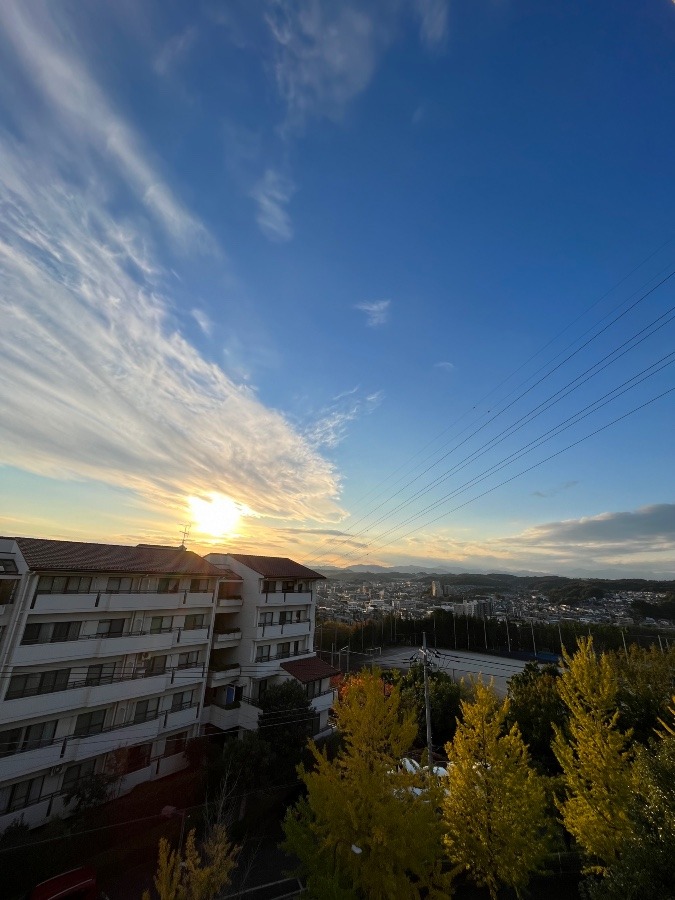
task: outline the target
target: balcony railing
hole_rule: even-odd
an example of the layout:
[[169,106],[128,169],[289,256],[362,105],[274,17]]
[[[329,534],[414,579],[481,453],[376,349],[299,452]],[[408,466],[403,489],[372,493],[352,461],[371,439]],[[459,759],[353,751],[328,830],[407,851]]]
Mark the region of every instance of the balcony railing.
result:
[[183,628],[185,627],[134,630],[126,632],[116,632],[112,633],[104,632],[92,634],[79,635],[75,637],[62,640],[50,640],[46,641],[36,640],[22,640],[19,646],[32,646],[60,644],[88,640],[110,640],[120,638],[131,638],[162,634],[179,634],[176,643],[180,643],[182,634],[185,633],[189,635],[192,631],[207,630],[207,638],[209,630],[208,626],[203,625],[195,628]]
[[260,664],[278,660],[284,660],[295,657],[304,656],[313,652],[313,650],[305,649],[295,652],[291,652],[267,656],[264,658],[255,657],[254,661],[256,664],[260,663]]

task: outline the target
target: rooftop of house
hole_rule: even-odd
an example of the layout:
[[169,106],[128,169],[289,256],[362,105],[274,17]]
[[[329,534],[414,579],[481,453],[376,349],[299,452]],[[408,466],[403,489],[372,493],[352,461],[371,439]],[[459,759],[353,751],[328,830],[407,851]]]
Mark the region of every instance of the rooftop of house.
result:
[[324,576],[286,557],[262,556],[256,555],[229,553],[231,558],[245,565],[265,578],[293,578],[313,580],[326,578]]
[[182,547],[175,548],[152,545],[140,545],[134,546],[16,537],[15,540],[29,568],[34,571],[45,571],[92,572],[179,575],[196,575],[222,577],[225,573],[195,553]]
[[281,667],[289,674],[302,683],[306,683],[334,676],[340,674],[340,671],[319,658],[315,656],[292,661],[281,663]]

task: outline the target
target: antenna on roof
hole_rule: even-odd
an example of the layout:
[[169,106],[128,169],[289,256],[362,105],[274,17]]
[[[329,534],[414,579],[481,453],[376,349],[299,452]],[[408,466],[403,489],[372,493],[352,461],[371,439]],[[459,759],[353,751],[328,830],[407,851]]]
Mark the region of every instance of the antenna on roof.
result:
[[186,541],[188,540],[191,528],[191,523],[185,523],[180,525],[180,527],[182,530],[182,540],[180,545],[181,549],[186,549]]

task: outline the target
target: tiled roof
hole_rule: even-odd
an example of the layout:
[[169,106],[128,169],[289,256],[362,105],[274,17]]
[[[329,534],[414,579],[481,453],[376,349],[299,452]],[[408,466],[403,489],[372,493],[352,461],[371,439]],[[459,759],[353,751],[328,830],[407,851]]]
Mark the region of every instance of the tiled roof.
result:
[[223,571],[212,565],[197,554],[183,548],[171,548],[145,545],[141,546],[116,545],[16,537],[16,542],[30,569],[36,571],[56,571],[122,573],[223,576]]
[[245,565],[266,578],[293,578],[316,579],[326,579],[324,576],[286,557],[277,557],[230,553],[231,558]]
[[283,663],[281,663],[281,667],[288,673],[302,683],[306,683],[340,674],[340,670],[337,669],[315,656]]

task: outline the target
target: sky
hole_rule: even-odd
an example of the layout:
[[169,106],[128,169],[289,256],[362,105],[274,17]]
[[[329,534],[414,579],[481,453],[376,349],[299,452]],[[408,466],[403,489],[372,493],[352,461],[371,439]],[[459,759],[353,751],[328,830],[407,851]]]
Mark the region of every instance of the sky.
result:
[[293,557],[309,565],[420,565],[467,571],[521,571],[608,577],[675,578],[675,504],[672,449],[675,443],[675,178],[675,4],[670,0],[371,0],[289,0],[57,2],[5,0],[0,5],[0,533],[76,540],[179,543],[187,525],[190,549],[265,553]]

